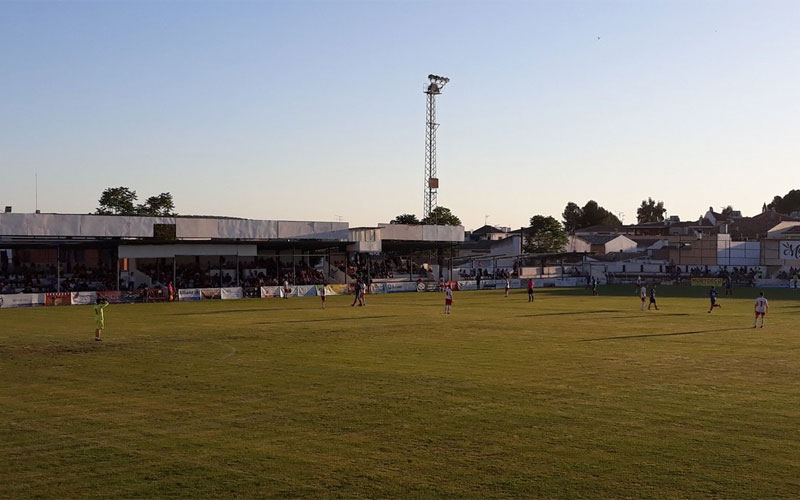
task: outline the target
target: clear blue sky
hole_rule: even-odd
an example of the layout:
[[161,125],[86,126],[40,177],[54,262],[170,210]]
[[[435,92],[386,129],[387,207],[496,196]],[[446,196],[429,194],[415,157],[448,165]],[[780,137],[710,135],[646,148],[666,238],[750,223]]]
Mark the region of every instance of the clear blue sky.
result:
[[91,212],[104,187],[123,185],[136,189],[141,197],[172,191],[179,212],[273,219],[348,220],[354,225],[370,225],[406,212],[422,214],[425,103],[422,88],[429,72],[453,79],[439,100],[439,203],[452,209],[470,229],[489,223],[519,227],[533,214],[559,215],[568,201],[584,202],[592,198],[632,223],[639,201],[649,196],[665,201],[669,213],[693,220],[709,207],[731,204],[748,214],[760,211],[761,203],[800,185],[800,2],[796,1],[630,1],[472,2],[206,2],[0,3],[0,203],[21,211],[34,211],[34,172],[39,174],[39,209],[56,212]]

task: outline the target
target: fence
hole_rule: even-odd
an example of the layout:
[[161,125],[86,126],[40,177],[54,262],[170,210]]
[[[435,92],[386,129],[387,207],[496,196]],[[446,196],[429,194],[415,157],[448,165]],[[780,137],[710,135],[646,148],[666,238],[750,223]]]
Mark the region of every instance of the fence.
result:
[[[156,297],[140,291],[102,291],[100,292],[79,292],[12,294],[0,295],[0,308],[79,305],[90,305],[95,303],[98,297],[115,304],[165,300],[165,297]],[[241,287],[199,288],[179,289],[174,299],[178,301],[233,300],[247,297],[278,298],[319,296],[322,285],[290,285],[289,287],[277,286],[264,286],[247,292]],[[441,291],[447,282],[420,281],[414,282],[387,282],[370,284],[366,293],[376,294]],[[454,290],[481,290],[504,289],[506,280],[459,280],[449,282]],[[583,278],[544,278],[533,280],[536,287],[574,287],[583,285]],[[342,285],[335,284],[326,286],[326,296],[352,294],[354,290],[354,284]],[[509,279],[510,288],[527,288],[527,279]]]

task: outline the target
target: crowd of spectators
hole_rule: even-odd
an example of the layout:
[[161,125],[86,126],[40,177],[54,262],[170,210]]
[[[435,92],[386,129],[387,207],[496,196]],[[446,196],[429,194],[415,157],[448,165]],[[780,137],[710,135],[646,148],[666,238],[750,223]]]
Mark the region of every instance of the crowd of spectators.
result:
[[[116,289],[116,272],[105,268],[91,268],[81,265],[72,266],[70,270],[62,270],[60,276],[55,265],[34,264],[17,266],[12,272],[8,267],[0,271],[0,293],[43,293],[83,291],[100,291]],[[60,277],[60,287],[58,282]]]
[[[223,260],[218,264],[179,263],[175,268],[175,288],[205,288],[241,286],[251,290],[262,286],[278,286],[288,282],[293,285],[316,285],[330,282],[323,271],[303,260],[294,263],[259,257],[240,263],[238,281],[236,274],[236,263]],[[0,270],[0,293],[39,293],[117,290],[117,271],[108,268],[73,265],[68,271],[62,268],[60,275],[54,265],[38,264],[24,264],[11,267],[6,263]],[[378,259],[358,256],[350,261],[337,261],[332,264],[334,268],[346,273],[351,280],[361,279],[369,282],[382,279],[404,278],[410,275],[424,279],[432,277],[427,269],[409,259],[392,258]],[[665,269],[667,275],[679,282],[685,277],[707,277],[722,278],[733,284],[752,285],[757,277],[762,277],[760,268],[737,266],[711,270],[708,266],[694,266],[683,272],[681,267],[670,264]],[[153,286],[142,285],[140,279],[134,280],[132,275],[123,275],[119,289],[146,293],[164,294],[173,279],[173,265],[160,265],[146,261],[137,264],[137,271],[147,276]],[[516,269],[461,268],[458,272],[460,279],[509,279],[517,276]],[[780,270],[775,278],[792,281],[800,272],[800,266]],[[576,266],[567,271],[574,276],[582,275]]]
[[729,280],[734,283],[742,284],[753,285],[756,277],[761,277],[761,271],[753,268],[749,268],[745,266],[736,266],[738,267],[733,267],[731,271],[724,269],[719,272],[719,276]]
[[431,276],[430,271],[424,265],[418,264],[410,259],[403,259],[399,257],[391,257],[380,259],[355,256],[357,257],[348,262],[342,261],[338,261],[333,264],[341,271],[345,272],[350,279],[355,280],[360,279],[368,281],[392,279],[397,278],[408,279],[410,275],[425,279],[436,277]]
[[781,270],[776,277],[783,280],[790,280],[794,281],[800,278],[800,267],[796,268],[791,266],[788,270]]
[[501,268],[496,268],[491,270],[478,268],[478,269],[473,268],[469,270],[463,269],[459,269],[459,277],[462,279],[476,279],[480,276],[480,279],[509,279],[517,275],[515,271]]
[[[290,262],[280,262],[272,258],[258,258],[239,263],[239,277],[237,281],[237,263],[225,261],[204,266],[196,263],[178,264],[175,268],[176,288],[201,288],[241,286],[246,287],[275,286],[280,285],[287,281],[292,284],[301,285],[322,284],[326,282],[325,275],[321,270],[311,266],[306,261],[298,261],[294,265]],[[138,269],[150,278],[154,284],[163,285],[173,280],[173,269],[161,270],[153,264],[145,265],[139,264]]]

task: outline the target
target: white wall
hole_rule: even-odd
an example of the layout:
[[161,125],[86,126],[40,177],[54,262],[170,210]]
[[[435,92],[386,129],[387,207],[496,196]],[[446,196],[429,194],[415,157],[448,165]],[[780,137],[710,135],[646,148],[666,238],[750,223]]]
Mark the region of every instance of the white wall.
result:
[[153,224],[174,224],[176,219],[167,217],[136,217],[114,216],[46,214],[0,213],[0,236],[40,236],[63,237],[153,237]]
[[628,238],[624,236],[618,236],[618,237],[610,241],[605,244],[605,253],[632,252],[637,252],[637,244],[635,241]]
[[459,243],[464,241],[464,226],[458,226],[416,225],[392,224],[381,223],[377,225],[381,228],[381,238],[385,240],[418,241],[437,241]]
[[720,266],[758,266],[761,261],[761,245],[759,241],[732,241],[729,234],[719,234],[717,242],[717,264]]
[[591,252],[591,244],[577,236],[569,235],[567,245],[565,249],[566,252]]

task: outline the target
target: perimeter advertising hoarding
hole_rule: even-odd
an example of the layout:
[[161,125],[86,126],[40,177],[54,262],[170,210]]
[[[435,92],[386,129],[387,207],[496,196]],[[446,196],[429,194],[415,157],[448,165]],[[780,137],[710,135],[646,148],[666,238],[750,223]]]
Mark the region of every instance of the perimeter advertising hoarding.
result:
[[782,241],[780,247],[780,258],[787,260],[800,260],[800,241]]
[[691,278],[691,286],[722,286],[724,281],[723,278]]

